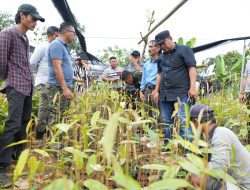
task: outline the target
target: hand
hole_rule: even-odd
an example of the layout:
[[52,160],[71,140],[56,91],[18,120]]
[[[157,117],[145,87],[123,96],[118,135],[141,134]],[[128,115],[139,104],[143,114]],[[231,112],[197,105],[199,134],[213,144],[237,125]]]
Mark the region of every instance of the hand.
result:
[[244,94],[241,93],[239,96],[240,103],[243,103],[244,99]]
[[191,184],[197,187],[198,186],[200,186],[200,180],[201,180],[200,176],[194,175],[196,174],[191,174],[190,178]]
[[153,99],[155,103],[158,103],[159,99],[159,92],[158,92],[155,90],[150,94],[153,95]]
[[116,78],[114,78],[109,81],[113,82],[117,82],[119,80]]
[[64,96],[68,99],[72,99],[72,94],[69,88],[66,87],[63,91]]
[[192,98],[196,99],[198,96],[197,90],[194,88],[190,88],[188,92],[188,96],[191,98]]
[[140,91],[140,99],[144,102],[146,99],[142,91]]

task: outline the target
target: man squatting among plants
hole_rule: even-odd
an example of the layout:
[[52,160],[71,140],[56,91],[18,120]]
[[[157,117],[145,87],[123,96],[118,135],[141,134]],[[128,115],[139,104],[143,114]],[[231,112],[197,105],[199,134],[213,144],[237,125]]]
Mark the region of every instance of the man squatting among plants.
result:
[[[250,190],[250,154],[247,149],[243,146],[236,135],[229,129],[224,127],[220,127],[216,125],[216,120],[214,116],[214,112],[211,108],[206,105],[202,104],[197,104],[191,108],[190,115],[191,120],[194,124],[195,128],[199,128],[207,141],[209,146],[212,147],[212,154],[208,157],[209,167],[215,170],[221,170],[233,177],[237,181],[237,185],[242,189]],[[233,185],[231,184],[222,184],[224,183],[221,179],[217,179],[209,176],[207,176],[205,180],[201,178],[203,177],[193,174],[191,176],[191,183],[196,186],[201,186],[203,181],[206,181],[205,188],[207,190],[232,189],[228,187]],[[201,121],[198,121],[199,113],[201,116]]]
[[29,4],[22,4],[18,9],[15,18],[16,25],[15,26],[3,29],[0,34],[0,78],[5,81],[4,88],[0,91],[7,94],[8,106],[8,116],[6,120],[3,134],[0,137],[0,188],[10,187],[12,184],[12,179],[5,174],[6,168],[11,163],[11,158],[17,160],[24,147],[24,144],[17,145],[13,147],[4,148],[8,145],[14,142],[20,141],[26,139],[26,127],[30,119],[32,108],[33,78],[29,58],[29,41],[25,33],[29,30],[33,31],[35,29],[38,20],[44,23],[44,18],[40,16],[36,8]]

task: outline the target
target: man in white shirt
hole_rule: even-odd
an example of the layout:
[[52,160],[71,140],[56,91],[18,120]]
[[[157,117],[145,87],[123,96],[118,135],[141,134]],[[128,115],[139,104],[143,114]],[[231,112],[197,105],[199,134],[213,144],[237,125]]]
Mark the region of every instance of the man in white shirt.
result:
[[48,122],[48,108],[47,110],[48,104],[48,86],[46,85],[48,81],[49,70],[48,69],[48,55],[47,50],[50,43],[54,40],[55,40],[58,35],[59,28],[58,30],[58,28],[54,26],[50,26],[47,30],[47,41],[45,42],[35,49],[30,61],[32,68],[33,72],[35,75],[35,85],[38,90],[39,94],[39,99],[38,120],[38,124],[36,134],[37,139],[42,139],[46,126]]

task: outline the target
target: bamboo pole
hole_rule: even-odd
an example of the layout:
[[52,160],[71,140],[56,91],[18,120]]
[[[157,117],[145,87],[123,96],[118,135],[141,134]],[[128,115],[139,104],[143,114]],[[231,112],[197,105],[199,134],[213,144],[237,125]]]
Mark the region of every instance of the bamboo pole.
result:
[[138,43],[139,44],[146,39],[147,39],[150,34],[163,23],[175,13],[180,7],[188,1],[189,0],[183,0],[177,5],[175,6],[177,7],[172,8],[174,9],[170,11],[161,21],[157,24],[143,37],[142,38]]

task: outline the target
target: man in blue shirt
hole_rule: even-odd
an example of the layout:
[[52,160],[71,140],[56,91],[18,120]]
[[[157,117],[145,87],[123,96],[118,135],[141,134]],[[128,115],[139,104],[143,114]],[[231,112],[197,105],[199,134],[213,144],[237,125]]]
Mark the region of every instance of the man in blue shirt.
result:
[[38,91],[39,97],[39,103],[38,114],[37,119],[38,117],[38,122],[36,130],[36,138],[38,139],[42,139],[43,137],[44,132],[46,128],[48,120],[48,100],[49,102],[48,95],[48,87],[47,85],[49,73],[48,70],[48,53],[47,51],[50,44],[50,43],[58,37],[58,33],[59,29],[55,26],[51,26],[47,28],[47,41],[46,41],[39,46],[35,48],[35,50],[31,57],[30,62],[33,72],[35,75],[35,85]]
[[[140,99],[151,106],[155,108],[157,108],[157,103],[154,102],[152,93],[155,88],[156,83],[157,69],[157,64],[158,52],[160,51],[160,47],[156,45],[156,41],[154,40],[149,41],[148,50],[150,57],[150,59],[144,64],[143,69],[141,82],[140,91]],[[149,116],[154,117],[155,114],[152,113],[154,113],[150,108],[149,112]]]
[[[71,86],[73,78],[73,67],[71,61],[70,53],[69,51],[68,44],[72,42],[75,38],[75,30],[72,24],[67,22],[63,22],[60,26],[59,30],[59,34],[58,38],[53,41],[50,45],[48,51],[49,78],[48,82],[49,86],[49,97],[50,101],[49,105],[49,110],[50,114],[49,119],[49,126],[57,122],[60,122],[62,118],[62,113],[69,107],[71,98],[72,100]],[[53,102],[55,94],[57,94],[56,102]],[[61,112],[59,119],[57,116],[58,112]],[[60,121],[56,120],[57,117]]]
[[164,130],[166,139],[171,139],[172,134],[173,120],[172,116],[175,108],[174,105],[175,103],[179,103],[178,109],[178,114],[180,121],[180,135],[185,138],[192,134],[191,126],[187,130],[184,127],[186,123],[185,104],[187,104],[190,108],[190,100],[197,97],[196,84],[196,62],[193,51],[190,47],[183,45],[179,45],[173,42],[173,40],[168,30],[165,30],[156,35],[155,38],[157,45],[164,51],[159,56],[157,65],[158,67],[158,72],[156,82],[156,87],[153,93],[155,102],[159,100],[160,106],[160,110],[163,122],[165,125]]

